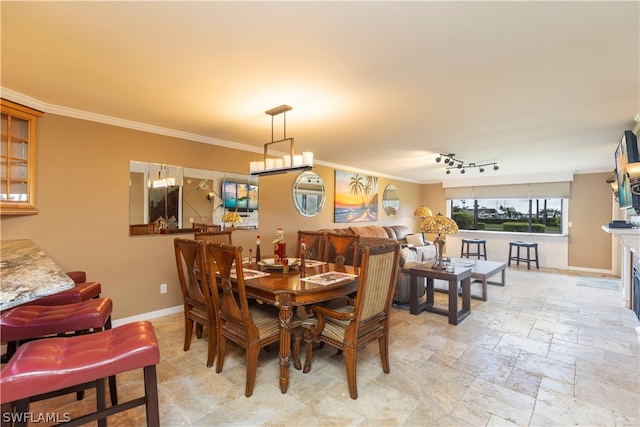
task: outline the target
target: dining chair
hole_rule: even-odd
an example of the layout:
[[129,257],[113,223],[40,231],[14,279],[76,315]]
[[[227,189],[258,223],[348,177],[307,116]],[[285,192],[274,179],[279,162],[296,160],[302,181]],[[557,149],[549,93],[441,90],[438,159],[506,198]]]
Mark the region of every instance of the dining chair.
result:
[[359,242],[359,235],[347,235],[329,232],[326,236],[323,261],[330,262],[339,265],[346,265],[344,264],[356,265]]
[[364,247],[359,276],[358,288],[354,305],[342,306],[336,309],[320,305],[314,306],[313,311],[317,317],[306,319],[303,323],[306,357],[303,373],[307,373],[310,369],[312,361],[312,342],[324,342],[343,351],[350,395],[352,399],[357,399],[356,368],[357,352],[376,339],[378,343],[383,372],[389,373],[388,337],[390,309],[397,276],[400,247],[398,242]]
[[205,242],[214,242],[223,243],[228,245],[232,244],[232,230],[219,230],[217,231],[212,231],[196,232],[194,235],[195,240],[201,240]]
[[318,260],[323,260],[324,252],[324,247],[325,233],[318,231],[304,231],[298,230],[298,237],[296,253],[296,258],[301,258],[301,248],[302,240],[304,240],[306,246],[305,259]]
[[[266,304],[250,304],[247,296],[243,274],[242,255],[242,247],[210,242],[206,246],[206,258],[208,265],[216,264],[218,269],[216,277],[221,294],[218,314],[220,323],[220,330],[216,369],[218,373],[223,369],[227,340],[231,340],[245,349],[246,355],[246,375],[245,396],[250,397],[253,392],[255,381],[259,352],[261,348],[280,340],[280,321],[277,309]],[[301,335],[300,320],[294,320],[293,327],[297,329],[298,355]]]
[[201,338],[204,327],[208,327],[208,344],[207,367],[213,366],[219,338],[219,325],[217,321],[217,309],[219,305],[218,292],[213,293],[205,259],[205,245],[203,241],[175,238],[174,246],[178,276],[183,297],[185,330],[183,351],[188,351],[192,340],[194,324],[197,338]]

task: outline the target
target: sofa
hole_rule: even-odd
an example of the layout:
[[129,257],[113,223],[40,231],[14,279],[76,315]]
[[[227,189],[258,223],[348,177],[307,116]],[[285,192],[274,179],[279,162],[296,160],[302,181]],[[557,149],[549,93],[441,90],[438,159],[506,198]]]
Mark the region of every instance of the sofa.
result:
[[[436,248],[434,244],[423,239],[423,235],[419,233],[413,233],[410,228],[404,225],[395,225],[391,226],[352,226],[347,228],[329,229],[319,230],[325,232],[333,232],[341,234],[359,235],[360,247],[374,245],[394,241],[401,244],[400,265],[396,288],[394,294],[393,301],[398,304],[408,304],[410,294],[410,268],[419,263],[434,262],[436,258]],[[419,286],[418,297],[424,295],[424,288]],[[359,260],[354,261],[347,259],[346,264],[359,264]]]

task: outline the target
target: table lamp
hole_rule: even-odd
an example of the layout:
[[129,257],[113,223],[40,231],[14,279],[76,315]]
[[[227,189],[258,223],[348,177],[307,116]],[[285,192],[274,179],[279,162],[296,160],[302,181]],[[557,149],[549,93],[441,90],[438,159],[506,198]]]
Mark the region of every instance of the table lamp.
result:
[[425,206],[421,206],[414,211],[414,216],[416,216],[422,218],[423,220],[427,217],[429,217],[433,215],[431,210]]
[[446,268],[442,263],[443,253],[443,248],[445,241],[442,235],[450,234],[454,234],[458,232],[458,227],[455,221],[439,213],[437,215],[427,216],[423,221],[421,225],[421,231],[424,233],[437,234],[437,237],[434,241],[437,251],[437,255],[436,260],[432,267],[433,269],[442,270]]

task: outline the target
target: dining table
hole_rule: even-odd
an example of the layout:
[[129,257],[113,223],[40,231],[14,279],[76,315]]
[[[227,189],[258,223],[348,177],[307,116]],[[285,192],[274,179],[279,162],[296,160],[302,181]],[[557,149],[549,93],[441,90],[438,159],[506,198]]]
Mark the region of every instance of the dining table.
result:
[[[289,373],[291,350],[291,324],[295,308],[319,303],[350,294],[357,290],[358,283],[357,268],[349,265],[341,265],[306,259],[304,272],[300,273],[300,266],[296,265],[296,259],[289,258],[291,265],[287,273],[283,272],[282,267],[262,262],[251,265],[244,265],[244,276],[247,295],[252,298],[278,307],[280,320],[280,345],[279,349],[280,369],[280,389],[283,394],[287,392],[289,381]],[[269,274],[265,276],[252,277],[252,271]]]
[[72,288],[75,284],[71,278],[39,247],[32,241],[28,239],[17,239],[13,240],[2,240],[0,246],[0,311],[8,309],[28,302]]

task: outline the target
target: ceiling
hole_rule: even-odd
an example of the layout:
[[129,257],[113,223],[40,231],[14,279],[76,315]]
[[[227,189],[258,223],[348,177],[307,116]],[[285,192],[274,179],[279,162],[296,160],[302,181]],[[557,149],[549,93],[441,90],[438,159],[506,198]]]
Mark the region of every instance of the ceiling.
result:
[[[415,182],[473,183],[552,179],[559,174],[613,171],[613,152],[624,131],[635,127],[634,116],[640,112],[640,2],[430,2],[211,2],[1,2],[1,84],[4,97],[30,99],[48,112],[64,112],[109,122],[116,118],[209,143],[228,145],[259,152],[271,138],[271,117],[263,112],[284,103],[294,107],[286,116],[286,136],[295,138],[296,151],[313,151],[317,163]],[[435,162],[438,153],[452,153],[466,163],[499,163],[499,171],[470,169],[462,176],[457,169],[447,176],[444,164]],[[281,116],[274,117],[275,140],[285,136]]]

